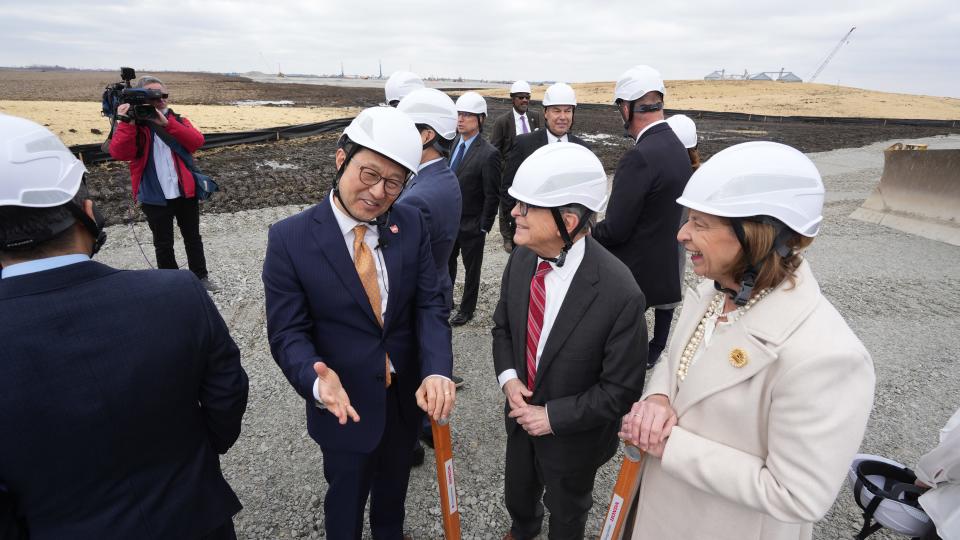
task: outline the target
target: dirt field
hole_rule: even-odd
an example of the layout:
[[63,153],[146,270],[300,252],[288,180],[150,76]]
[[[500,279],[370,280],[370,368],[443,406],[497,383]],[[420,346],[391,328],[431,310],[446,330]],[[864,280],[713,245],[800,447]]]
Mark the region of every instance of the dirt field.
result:
[[[666,106],[672,109],[735,112],[770,115],[923,119],[960,119],[960,99],[887,93],[835,85],[800,83],[784,83],[768,81],[721,81],[680,80],[666,82]],[[615,82],[573,83],[579,102],[608,104],[612,102]],[[484,95],[508,98],[508,90],[488,89],[479,92]],[[533,87],[532,99],[541,100],[546,86]]]
[[[323,136],[275,143],[235,146],[203,151],[197,154],[199,166],[218,180],[222,191],[205,204],[205,212],[228,212],[290,204],[306,204],[317,200],[319,194],[330,188],[334,172],[333,157],[338,133]],[[751,140],[772,140],[792,145],[805,152],[817,152],[840,148],[860,147],[881,140],[917,138],[949,133],[950,129],[909,127],[869,127],[853,125],[836,125],[826,126],[802,123],[782,123],[770,124],[709,120],[701,120],[698,124],[701,150],[705,158],[730,145]],[[582,109],[577,112],[573,131],[588,139],[608,173],[613,173],[620,157],[631,142],[622,137],[622,125],[612,108],[608,110]],[[90,167],[90,184],[101,191],[98,201],[114,224],[124,220],[130,204],[130,188],[127,167],[125,163],[110,163]],[[488,106],[491,118],[508,111],[508,104],[490,99]]]

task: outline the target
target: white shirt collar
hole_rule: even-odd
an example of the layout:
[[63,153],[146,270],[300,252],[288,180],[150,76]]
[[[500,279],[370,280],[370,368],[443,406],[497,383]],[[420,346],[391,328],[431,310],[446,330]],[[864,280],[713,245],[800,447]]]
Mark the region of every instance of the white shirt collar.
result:
[[44,271],[91,260],[89,256],[84,254],[70,254],[64,255],[32,260],[10,265],[0,270],[0,278],[9,278]]
[[[585,251],[585,236],[573,243],[570,249],[567,253],[563,267],[559,267],[553,262],[549,262],[557,277],[565,281],[575,274],[581,263],[584,257]],[[538,257],[538,263],[544,260]]]
[[439,157],[439,158],[434,159],[424,163],[421,163],[418,168],[418,172],[435,163],[444,159],[443,157]]
[[638,142],[641,136],[648,130],[654,126],[667,122],[664,120],[659,120],[650,124],[642,129],[638,134],[636,138],[637,143]]
[[[366,225],[369,230],[376,236],[378,237],[378,232],[376,227],[369,224],[358,221],[351,217],[338,208],[333,192],[330,193],[330,202],[335,218],[344,237],[345,236],[353,231],[356,226],[361,224]],[[370,236],[365,236],[366,238]]]
[[569,142],[568,135],[569,134],[565,134],[557,140],[558,138],[546,128],[543,128],[546,130],[547,138],[547,143],[552,144],[558,142]]

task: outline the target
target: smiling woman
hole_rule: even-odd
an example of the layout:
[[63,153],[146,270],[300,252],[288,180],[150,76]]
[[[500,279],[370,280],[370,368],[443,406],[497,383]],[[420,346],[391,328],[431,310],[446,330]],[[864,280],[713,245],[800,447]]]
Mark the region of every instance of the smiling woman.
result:
[[[736,145],[716,154],[694,173],[678,202],[689,209],[689,218],[677,235],[691,257],[695,273],[709,280],[687,293],[669,349],[669,358],[656,367],[641,398],[624,419],[621,437],[647,452],[632,538],[766,538],[806,540],[812,537],[813,525],[832,505],[863,436],[872,404],[875,379],[871,356],[822,293],[802,252],[821,229],[824,186],[814,164],[797,150],[777,143],[756,142]],[[697,507],[696,515],[684,510]]]

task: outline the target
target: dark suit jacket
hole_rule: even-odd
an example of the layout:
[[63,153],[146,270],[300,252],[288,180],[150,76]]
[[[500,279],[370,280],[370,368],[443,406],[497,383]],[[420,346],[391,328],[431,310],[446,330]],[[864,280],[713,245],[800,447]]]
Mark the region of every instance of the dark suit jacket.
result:
[[676,203],[692,173],[688,152],[667,123],[654,125],[642,135],[636,145],[625,153],[617,167],[604,221],[597,224],[592,236],[629,267],[651,306],[680,302],[681,296],[679,262],[676,236],[680,225],[681,207]]
[[[508,194],[508,190],[512,185],[516,173],[523,161],[539,148],[548,144],[547,138],[548,132],[546,128],[542,128],[530,133],[518,136],[506,155],[501,182],[501,197],[511,209],[517,202]],[[568,133],[568,142],[579,144],[585,147],[590,148],[586,142],[571,133]]]
[[[598,466],[611,458],[618,444],[617,434],[622,416],[642,393],[647,346],[644,297],[626,267],[592,239],[587,236],[584,258],[572,281],[547,340],[538,368],[531,404],[546,405],[553,434],[533,438],[535,450],[543,463],[556,470]],[[536,254],[527,248],[519,247],[513,251],[504,272],[500,298],[494,314],[493,351],[496,374],[514,368],[522,382],[526,383],[526,333],[530,286],[538,261]],[[512,419],[505,416],[508,433],[523,429]]]
[[[383,329],[379,325],[353,263],[327,196],[317,205],[273,225],[269,230],[267,251],[263,269],[268,336],[273,357],[297,392],[305,399],[309,434],[323,449],[367,453],[378,445],[384,426],[386,390],[384,384],[384,363],[387,352],[396,371],[402,416],[411,429],[418,429],[421,416],[413,395],[423,379],[432,373],[450,377],[452,370],[451,335],[424,219],[416,208],[395,204],[379,236],[386,245],[377,249],[387,271],[389,291]],[[362,421],[341,426],[334,415],[315,406],[312,390],[316,375],[312,365],[321,359],[336,371]]]
[[[514,141],[516,136],[516,120],[514,116],[514,108],[511,106],[510,110],[496,119],[493,125],[491,133],[490,142],[500,153],[502,158],[505,158]],[[535,113],[532,109],[528,108],[526,115],[528,122],[529,133],[537,130],[541,125],[539,114]]]
[[222,475],[217,453],[225,453],[238,438],[247,401],[248,381],[240,362],[240,354],[213,302],[191,272],[167,270],[120,271],[95,262],[83,262],[51,270],[0,280],[0,343],[0,483],[6,484],[27,521],[31,539],[147,539],[198,538],[223,524],[242,507]]
[[[454,172],[458,179],[462,196],[462,207],[460,232],[479,234],[480,230],[490,231],[497,213],[499,202],[501,163],[500,155],[494,147],[478,134]],[[461,141],[461,137],[457,135],[452,147],[451,160]]]
[[410,180],[397,201],[397,205],[407,205],[417,208],[423,215],[430,238],[431,248],[440,285],[444,296],[444,305],[452,306],[452,284],[448,269],[448,262],[459,231],[462,199],[458,181],[445,160],[440,160],[426,167]]

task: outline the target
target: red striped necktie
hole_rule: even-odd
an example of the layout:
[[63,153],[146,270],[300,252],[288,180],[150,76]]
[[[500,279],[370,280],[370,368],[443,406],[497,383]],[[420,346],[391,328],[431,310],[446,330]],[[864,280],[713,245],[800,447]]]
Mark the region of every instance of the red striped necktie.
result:
[[535,377],[537,369],[537,351],[542,330],[545,307],[545,275],[553,269],[548,261],[541,261],[530,284],[530,298],[528,312],[526,348],[527,388],[532,391],[534,386]]

